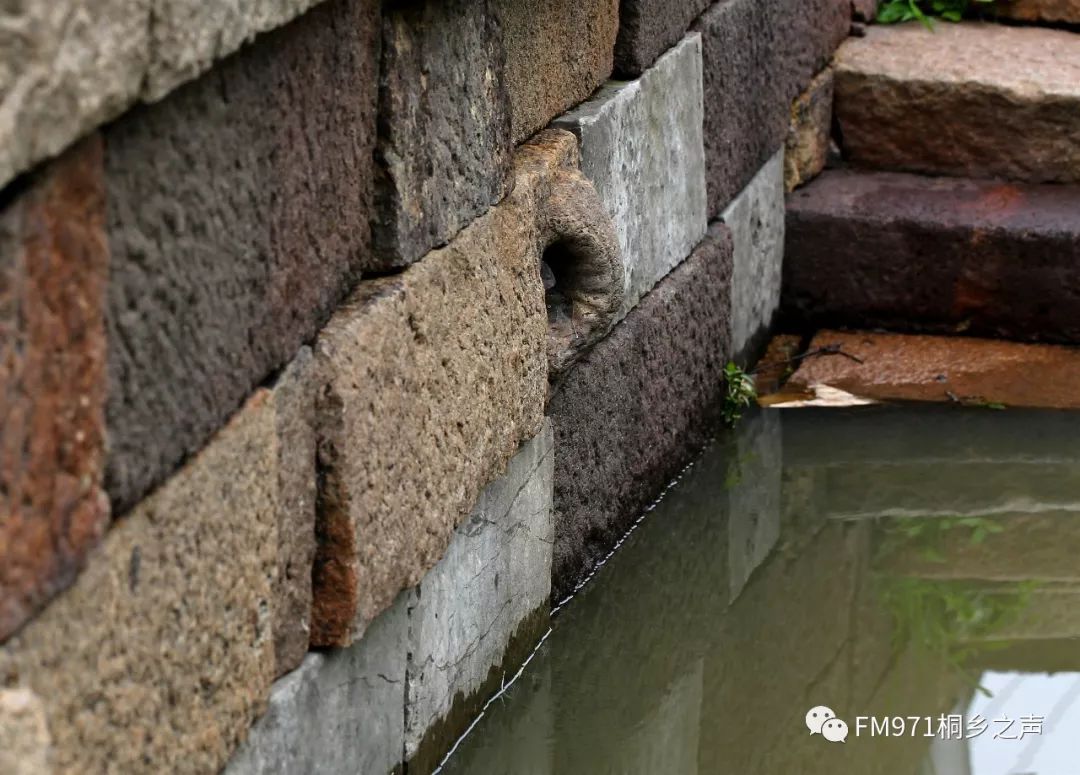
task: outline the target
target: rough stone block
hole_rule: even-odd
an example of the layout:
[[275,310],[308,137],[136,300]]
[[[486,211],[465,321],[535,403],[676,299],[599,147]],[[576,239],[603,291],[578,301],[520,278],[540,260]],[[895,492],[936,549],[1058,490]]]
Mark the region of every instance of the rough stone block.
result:
[[844,327],[881,327],[902,331],[955,332],[1023,340],[1039,339],[1062,343],[1080,343],[1080,186],[1022,185],[888,173],[864,173],[830,170],[789,197],[783,298],[786,318],[792,323]]
[[[518,151],[512,196],[467,228],[447,248],[435,251],[401,274],[362,283],[322,333],[315,352],[326,368],[326,385],[320,396],[322,490],[317,533],[313,643],[320,645],[347,645],[403,588],[415,585],[443,554],[457,525],[467,516],[484,486],[494,479],[522,442],[539,431],[547,388],[549,352],[553,363],[570,362],[563,345],[586,345],[606,331],[621,300],[622,282],[613,229],[591,187],[577,171],[577,143],[571,134],[552,129]],[[546,247],[564,245],[575,261],[562,277],[573,300],[571,333],[549,333],[539,266]]]
[[57,772],[201,773],[218,771],[263,707],[275,669],[272,598],[277,562],[277,507],[276,472],[279,450],[274,413],[264,410],[272,397],[260,390],[200,454],[109,531],[98,552],[71,588],[0,648],[0,685],[8,689],[24,688],[34,692],[43,702]]
[[317,495],[315,397],[319,381],[311,349],[304,347],[273,385],[267,411],[273,411],[275,417],[278,458],[277,463],[278,566],[273,589],[273,621],[276,675],[280,675],[298,666],[307,654],[309,646],[312,595],[311,574],[315,552],[315,512]]
[[404,693],[408,639],[407,604],[413,593],[410,589],[372,623],[362,640],[347,649],[308,654],[299,668],[273,684],[266,713],[257,722],[225,770],[224,775],[276,775],[280,773],[319,773],[323,775],[383,775],[400,770],[404,745]]
[[770,159],[722,214],[722,219],[731,231],[734,248],[734,259],[731,280],[731,297],[730,310],[732,351],[737,359],[745,365],[766,342],[769,331],[780,305],[785,227],[783,176],[784,155],[781,149]]
[[995,177],[1032,182],[1080,182],[1080,37],[1067,31],[967,22],[937,25],[932,33],[917,23],[870,27],[865,37],[850,39],[836,55],[836,109],[845,155],[858,164],[885,169],[967,177]]
[[709,6],[711,0],[621,0],[619,7],[619,24],[618,35],[615,45],[615,68],[621,75],[636,77],[652,65],[661,54],[679,42],[696,17]]
[[553,439],[549,421],[540,435],[523,445],[502,476],[486,488],[469,518],[459,526],[445,555],[417,586],[409,608],[409,657],[405,698],[405,750],[410,772],[430,773],[505,679],[514,672],[546,629],[551,584]]
[[0,689],[0,771],[12,775],[48,775],[52,772],[49,751],[51,745],[43,705],[40,698],[27,689]]
[[557,599],[569,592],[608,551],[629,524],[703,444],[720,401],[723,368],[730,353],[730,320],[729,315],[732,242],[726,226],[715,224],[702,244],[571,370],[551,398],[548,409],[555,430],[555,552],[552,583]]
[[855,21],[864,22],[871,22],[876,20],[878,10],[879,0],[851,0],[852,17]]
[[826,69],[813,80],[808,88],[793,103],[784,153],[784,188],[787,193],[813,179],[824,170],[827,161],[831,139],[832,108],[834,89],[834,79],[831,69]]
[[82,135],[117,116],[138,101],[157,101],[182,83],[208,70],[214,61],[228,56],[256,35],[283,24],[314,6],[317,0],[230,0],[205,4],[197,0],[51,0],[47,2],[21,2],[4,8],[0,55],[0,187],[41,160],[57,154]]
[[1080,24],[1080,0],[999,0],[991,9],[990,13],[995,16],[1025,21]]
[[721,0],[704,13],[694,25],[702,33],[705,106],[704,127],[709,216],[716,218],[785,140],[792,102],[808,85],[816,73],[820,72],[850,29],[850,0]]
[[291,26],[270,35],[161,103],[134,112],[106,130],[106,167],[112,268],[109,286],[109,455],[107,487],[116,509],[126,509],[208,439],[259,382],[292,358],[301,344],[313,337],[362,270],[378,267],[371,257],[369,227],[373,198],[377,48],[377,4],[365,1],[331,0]]
[[56,0],[52,2],[26,2],[6,5],[1,16],[3,29],[0,38],[0,188],[39,161],[58,154],[81,135],[119,114],[137,98],[150,60],[149,35],[152,0]]
[[396,0],[383,10],[382,59],[379,86],[379,111],[377,213],[373,231],[379,253],[395,267],[406,266],[447,241],[504,196],[512,153],[510,104],[501,27],[490,0]]
[[582,171],[593,183],[616,225],[625,272],[626,293],[618,318],[624,317],[651,288],[686,257],[704,235],[707,227],[702,133],[701,36],[693,33],[660,58],[640,79],[628,83],[612,82],[578,108],[555,121],[554,125],[571,130],[581,139]]
[[618,0],[600,0],[582,3],[577,0],[493,0],[493,7],[501,21],[506,60],[505,78],[511,106],[511,139],[515,146],[542,128],[554,117],[587,98],[612,72],[614,40],[619,24]]
[[100,137],[93,137],[65,154],[0,207],[0,499],[0,643],[50,598],[73,581],[89,551],[97,544],[109,520],[109,508],[102,486],[105,452],[104,413],[106,383],[104,301],[108,262]]

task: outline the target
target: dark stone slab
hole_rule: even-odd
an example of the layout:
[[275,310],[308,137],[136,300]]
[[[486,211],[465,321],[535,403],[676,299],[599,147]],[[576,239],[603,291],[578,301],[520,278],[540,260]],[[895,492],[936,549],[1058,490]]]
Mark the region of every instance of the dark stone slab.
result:
[[505,194],[511,156],[511,109],[505,73],[506,59],[499,16],[488,0],[398,0],[383,10],[382,57],[379,91],[377,218],[374,231],[377,249],[392,266],[403,267],[443,244]]
[[679,41],[693,22],[710,4],[710,0],[621,0],[619,8],[619,28],[615,46],[615,69],[622,75],[633,77],[640,75],[663,53]]
[[827,63],[833,52],[849,31],[851,10],[848,0],[812,0],[803,3],[792,0],[721,0],[704,13],[693,26],[703,34],[704,119],[709,216],[717,216],[785,141],[791,103]]
[[199,448],[251,391],[317,331],[362,271],[383,268],[370,252],[378,38],[377,5],[366,0],[334,0],[260,41],[157,105],[135,111],[105,131],[109,240],[113,254],[108,303],[110,389],[108,407],[110,446],[107,485],[115,507],[128,508],[184,458]]
[[0,643],[53,596],[73,581],[89,551],[98,543],[109,520],[109,507],[101,486],[104,464],[105,337],[104,300],[108,253],[104,230],[105,209],[100,136],[95,136],[70,150],[19,190],[6,192],[12,199],[0,205]]
[[1080,186],[1016,185],[998,182],[833,170],[788,197],[782,310],[791,325],[883,327],[900,331],[952,332],[1012,339],[1080,343]]
[[690,257],[649,293],[619,325],[571,370],[552,396],[548,409],[555,430],[555,544],[553,566],[553,591],[556,600],[563,596],[601,560],[632,521],[705,442],[723,390],[722,371],[729,353],[729,305],[733,245],[726,227],[716,223]]

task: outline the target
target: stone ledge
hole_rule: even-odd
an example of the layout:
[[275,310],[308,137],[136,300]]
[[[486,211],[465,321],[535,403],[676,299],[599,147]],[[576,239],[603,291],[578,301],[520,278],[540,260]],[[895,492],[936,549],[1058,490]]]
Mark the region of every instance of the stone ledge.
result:
[[836,86],[835,114],[841,131],[844,153],[856,164],[883,169],[965,177],[995,177],[1028,182],[1080,182],[1080,35],[1060,30],[1014,27],[985,23],[937,24],[933,33],[917,23],[869,27],[865,37],[849,39],[838,52],[835,60]]

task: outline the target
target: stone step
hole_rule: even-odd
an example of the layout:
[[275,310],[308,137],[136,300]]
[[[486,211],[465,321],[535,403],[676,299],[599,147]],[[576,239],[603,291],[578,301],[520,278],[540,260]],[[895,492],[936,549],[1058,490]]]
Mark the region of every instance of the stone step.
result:
[[993,17],[1027,22],[1080,25],[1080,0],[999,0],[989,12]]
[[859,166],[965,177],[993,177],[1032,182],[1080,182],[1080,34],[1056,29],[1005,26],[988,23],[935,24],[933,33],[917,22],[868,28],[865,37],[849,39],[836,54],[835,109],[845,156]]
[[1080,344],[1080,186],[1024,185],[950,178],[935,179],[907,174],[830,170],[788,197],[782,306],[787,322],[795,326],[881,327],[899,331],[973,334],[1007,339]]

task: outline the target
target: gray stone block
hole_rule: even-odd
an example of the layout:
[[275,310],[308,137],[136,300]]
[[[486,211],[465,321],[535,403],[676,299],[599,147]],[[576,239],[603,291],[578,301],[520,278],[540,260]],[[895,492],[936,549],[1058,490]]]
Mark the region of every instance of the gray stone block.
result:
[[785,222],[783,152],[781,148],[759,171],[722,214],[721,218],[731,231],[734,248],[734,258],[731,282],[731,345],[736,358],[744,366],[763,345],[779,306],[781,288]]
[[486,701],[515,670],[546,627],[551,575],[553,442],[550,422],[546,421],[542,433],[525,444],[510,462],[504,475],[487,487],[469,518],[458,528],[446,554],[416,588],[409,610],[409,658],[407,674],[405,718],[405,749],[410,771],[430,772]]
[[223,772],[227,775],[276,775],[280,773],[318,773],[322,775],[384,775],[400,768],[404,743],[404,714],[403,709],[408,633],[407,608],[412,591],[404,592],[369,628],[363,640],[346,649],[309,654],[298,669],[274,683],[267,711],[252,727],[247,738]]
[[294,24],[267,37],[157,105],[136,110],[106,130],[106,181],[111,262],[107,304],[109,375],[107,418],[110,446],[106,485],[118,509],[129,507],[207,440],[253,388],[293,357],[302,342],[310,340],[362,271],[373,268],[369,229],[373,200],[378,8],[372,1],[331,0]]
[[572,130],[581,141],[582,171],[592,182],[615,223],[625,270],[626,293],[618,319],[624,317],[651,288],[690,253],[707,229],[703,144],[702,140],[701,35],[688,35],[634,82],[610,82],[589,101],[556,120],[553,125]]
[[377,156],[380,171],[374,232],[377,248],[394,266],[405,266],[443,244],[505,194],[512,149],[510,100],[504,77],[506,59],[499,20],[487,0],[402,0],[388,4],[383,13],[382,60],[379,87],[379,133]]
[[620,74],[628,76],[639,76],[648,67],[666,50],[677,43],[683,36],[695,18],[709,6],[711,0],[622,0],[619,9],[619,29],[615,47],[615,68]]
[[723,368],[730,354],[730,305],[731,237],[724,224],[715,224],[695,251],[661,283],[605,338],[577,363],[552,395],[548,408],[556,437],[555,484],[555,550],[552,584],[559,600],[606,554],[627,526],[706,441],[723,389]]

